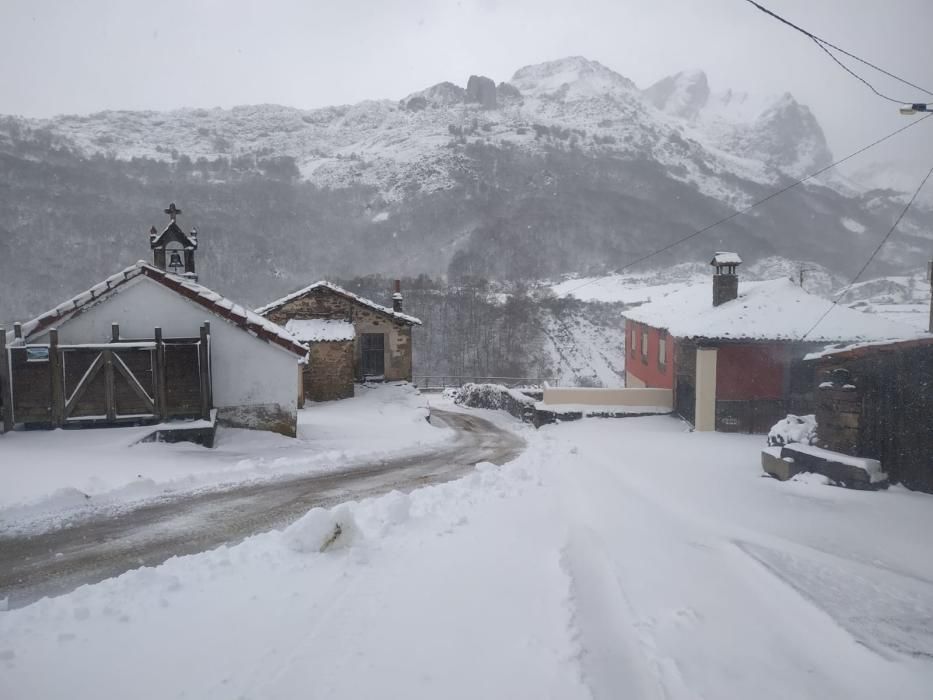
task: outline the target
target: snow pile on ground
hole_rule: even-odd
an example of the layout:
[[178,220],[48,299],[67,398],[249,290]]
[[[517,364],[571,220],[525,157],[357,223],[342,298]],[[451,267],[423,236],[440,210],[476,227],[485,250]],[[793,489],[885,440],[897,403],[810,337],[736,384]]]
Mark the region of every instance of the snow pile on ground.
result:
[[793,443],[802,443],[808,445],[815,444],[817,425],[815,415],[811,414],[800,416],[788,414],[785,418],[777,422],[768,433],[767,444],[771,446],[781,446]]
[[332,548],[350,546],[357,532],[357,527],[350,510],[347,506],[340,506],[331,510],[315,507],[300,519],[285,529],[282,534],[286,546],[294,552],[303,553],[323,552]]
[[481,383],[466,383],[459,391],[455,400],[457,404],[475,408],[512,411],[514,407],[533,406],[536,400],[518,389],[511,389],[501,384]]
[[[319,511],[284,532],[255,536],[239,545],[170,561],[0,615],[0,688],[4,697],[81,698],[359,698],[363,697],[450,698],[495,697],[733,699],[928,697],[933,677],[933,561],[928,555],[928,534],[933,528],[933,497],[896,488],[878,493],[828,488],[810,479],[786,482],[759,478],[760,437],[690,432],[673,417],[651,417],[617,421],[585,421],[523,431],[530,448],[503,469],[485,463],[459,481]],[[320,546],[352,517],[357,532],[342,545]]]
[[0,530],[21,529],[30,521],[37,528],[60,526],[92,509],[121,509],[145,500],[173,497],[196,490],[227,487],[244,482],[319,471],[330,471],[393,454],[412,453],[450,439],[451,431],[428,424],[428,400],[409,385],[356,386],[356,397],[342,401],[313,404],[299,412],[298,440],[267,432],[218,428],[216,447],[210,450],[193,444],[135,443],[150,432],[152,427],[16,432],[0,435]]

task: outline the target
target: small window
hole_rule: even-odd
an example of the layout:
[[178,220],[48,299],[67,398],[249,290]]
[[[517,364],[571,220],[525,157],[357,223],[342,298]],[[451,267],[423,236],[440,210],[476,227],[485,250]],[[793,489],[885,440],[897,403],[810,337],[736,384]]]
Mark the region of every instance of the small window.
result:
[[630,352],[633,357],[636,355],[637,343],[637,336],[636,327],[633,323],[631,330],[630,347]]
[[646,329],[643,329],[641,338],[642,342],[642,357],[647,359],[648,353],[648,334]]
[[27,362],[47,362],[49,359],[49,347],[26,347],[26,354]]
[[658,359],[659,366],[663,368],[666,364],[666,336],[662,335],[659,340],[659,344]]

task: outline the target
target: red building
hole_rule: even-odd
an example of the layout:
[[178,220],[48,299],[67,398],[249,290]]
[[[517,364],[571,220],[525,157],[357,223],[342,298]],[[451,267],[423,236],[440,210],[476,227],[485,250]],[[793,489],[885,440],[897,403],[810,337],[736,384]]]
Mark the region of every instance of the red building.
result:
[[699,430],[714,430],[763,433],[788,412],[812,413],[813,397],[812,367],[801,362],[808,351],[831,344],[899,338],[915,335],[915,331],[883,318],[837,306],[817,324],[832,302],[808,293],[789,279],[743,283],[740,291],[736,269],[742,262],[735,253],[717,253],[710,262],[715,268],[710,302],[709,292],[697,285],[689,286],[625,312],[626,324],[626,385],[630,387],[669,388],[673,393],[675,410]]

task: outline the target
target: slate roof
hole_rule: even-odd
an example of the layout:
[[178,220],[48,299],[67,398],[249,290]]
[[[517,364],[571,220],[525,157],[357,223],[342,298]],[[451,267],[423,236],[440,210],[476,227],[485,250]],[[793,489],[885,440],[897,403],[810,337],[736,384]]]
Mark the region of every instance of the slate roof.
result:
[[320,281],[298,290],[255,310],[256,314],[265,315],[280,308],[290,302],[318,289],[326,289],[352,301],[360,304],[408,325],[422,325],[421,320],[417,318],[378,304],[370,300],[350,292],[335,284],[325,281]]
[[[208,310],[261,339],[278,346],[300,357],[307,355],[309,349],[280,326],[250,311],[242,306],[203,286],[184,278],[163,271],[142,260],[22,325],[23,337],[27,339],[62,323],[107,298],[127,282],[141,276],[145,276]],[[8,344],[12,344],[14,339],[13,333],[8,331],[7,338]]]
[[681,288],[634,308],[624,311],[623,316],[632,321],[666,330],[675,337],[727,340],[777,340],[833,343],[873,341],[914,337],[917,331],[876,314],[864,313],[839,305],[827,314],[811,333],[807,333],[831,305],[831,301],[807,292],[787,278],[773,280],[740,282],[738,298],[716,306],[712,305],[712,293],[708,287],[693,285]]

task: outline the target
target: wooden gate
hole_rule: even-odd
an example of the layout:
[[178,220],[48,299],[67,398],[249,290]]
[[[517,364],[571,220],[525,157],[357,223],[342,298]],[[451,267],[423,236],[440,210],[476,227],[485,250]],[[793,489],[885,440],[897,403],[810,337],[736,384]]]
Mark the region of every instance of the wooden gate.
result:
[[154,340],[120,341],[118,327],[114,325],[112,342],[101,344],[59,345],[57,330],[49,331],[49,345],[17,344],[3,349],[0,365],[0,406],[3,413],[3,428],[9,430],[15,424],[40,427],[153,423],[170,418],[209,418],[211,405],[209,326],[204,324],[199,338],[163,340],[160,329],[155,329]]

